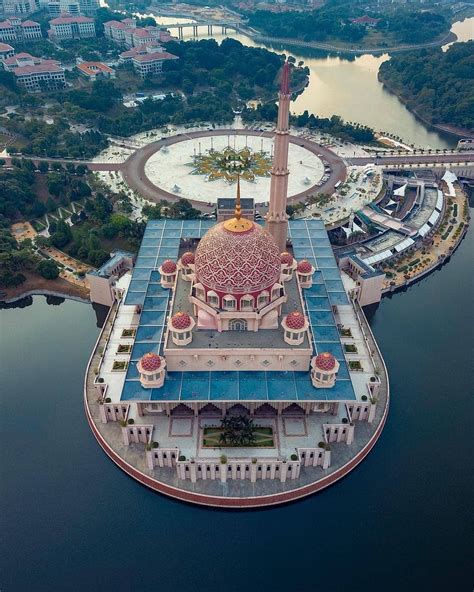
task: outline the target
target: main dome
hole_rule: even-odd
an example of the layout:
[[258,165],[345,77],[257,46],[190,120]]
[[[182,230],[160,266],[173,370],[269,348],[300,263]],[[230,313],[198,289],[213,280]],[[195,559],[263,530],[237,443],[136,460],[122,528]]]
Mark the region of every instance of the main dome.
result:
[[201,240],[195,252],[195,271],[196,281],[202,284],[206,289],[215,291],[222,294],[253,294],[269,288],[279,281],[281,269],[280,256],[279,250],[272,236],[265,230],[253,222],[245,220],[248,225],[248,229],[235,231],[228,229],[229,221],[220,223],[212,227]]

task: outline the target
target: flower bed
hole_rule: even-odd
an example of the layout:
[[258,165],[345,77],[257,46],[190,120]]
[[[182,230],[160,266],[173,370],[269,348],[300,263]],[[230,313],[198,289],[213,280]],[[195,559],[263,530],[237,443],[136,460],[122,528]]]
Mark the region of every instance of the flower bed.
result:
[[128,362],[126,361],[114,361],[112,369],[112,371],[123,372],[127,370],[128,366]]
[[360,361],[349,361],[349,366],[350,370],[355,371],[362,371],[363,369],[361,364]]
[[132,346],[129,344],[119,344],[117,350],[117,354],[127,354],[131,352]]
[[249,445],[243,445],[233,446],[230,444],[223,445],[220,441],[220,437],[223,429],[219,427],[205,427],[203,430],[203,448],[233,448],[231,447],[241,448],[274,447],[273,427],[257,427],[255,431],[255,442]]

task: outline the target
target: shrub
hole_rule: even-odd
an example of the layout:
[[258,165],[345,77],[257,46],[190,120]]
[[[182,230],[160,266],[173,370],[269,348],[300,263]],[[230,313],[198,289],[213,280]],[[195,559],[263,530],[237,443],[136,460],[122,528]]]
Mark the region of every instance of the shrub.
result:
[[105,382],[104,381],[104,380],[101,376],[99,379],[98,377],[98,382],[101,383]]
[[329,443],[325,444],[325,448],[324,446],[325,451],[330,451],[331,449]]
[[318,444],[318,447],[321,448],[325,448],[325,443],[322,441],[321,440]]
[[223,464],[227,464],[227,456],[224,454],[223,453],[220,457],[220,463]]
[[46,279],[51,280],[56,279],[59,275],[59,270],[58,266],[55,261],[51,260],[43,260],[38,263],[36,270],[40,275]]
[[186,461],[186,456],[182,455],[181,454],[178,458],[178,461]]
[[367,401],[367,397],[366,395],[362,395],[361,398],[362,401]]
[[298,456],[296,454],[292,454],[290,457],[290,458],[292,461],[296,461],[298,460]]
[[348,423],[348,419],[347,418],[343,418],[342,421],[343,424],[347,424]]
[[111,402],[111,398],[110,397],[106,397],[105,401],[106,403],[110,403]]
[[128,419],[128,423],[129,425],[133,425],[135,423],[133,418],[129,418],[131,419]]
[[155,441],[152,442],[152,446],[153,448],[157,448],[159,447],[159,443]]

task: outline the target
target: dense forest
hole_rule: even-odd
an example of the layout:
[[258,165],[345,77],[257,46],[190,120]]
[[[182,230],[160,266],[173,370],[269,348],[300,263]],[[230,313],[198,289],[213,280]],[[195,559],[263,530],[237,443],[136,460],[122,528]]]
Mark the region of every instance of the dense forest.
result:
[[[273,37],[295,38],[307,41],[340,41],[348,43],[364,42],[366,38],[371,39],[374,30],[352,22],[351,19],[366,14],[364,8],[360,4],[343,0],[328,0],[322,7],[310,12],[290,12],[278,13],[260,10],[246,14],[249,25]],[[385,17],[378,13],[371,16],[380,19],[375,28],[375,32],[381,33],[384,44],[395,43],[421,43],[435,39],[443,33],[448,33],[450,26],[448,22],[441,14],[429,12],[416,12],[399,9]]]
[[381,65],[378,78],[406,102],[407,106],[432,123],[449,125],[470,130],[474,130],[474,40],[464,43],[453,44],[445,53],[440,49],[424,50],[414,53],[397,55]]

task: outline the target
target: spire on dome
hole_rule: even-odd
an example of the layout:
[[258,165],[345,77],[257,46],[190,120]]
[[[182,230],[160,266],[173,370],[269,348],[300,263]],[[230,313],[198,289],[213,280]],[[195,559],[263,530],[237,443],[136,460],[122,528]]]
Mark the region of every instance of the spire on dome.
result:
[[254,223],[247,219],[242,217],[241,207],[240,186],[240,174],[237,177],[237,187],[236,204],[233,218],[225,221],[223,224],[225,229],[231,232],[239,233],[242,232],[246,232],[250,230],[254,227]]
[[237,188],[236,201],[235,214],[235,218],[240,221],[241,215],[241,207],[240,186],[240,175],[238,175],[237,178]]
[[290,71],[289,62],[287,61],[286,60],[283,66],[280,84],[280,92],[287,95],[290,94]]

